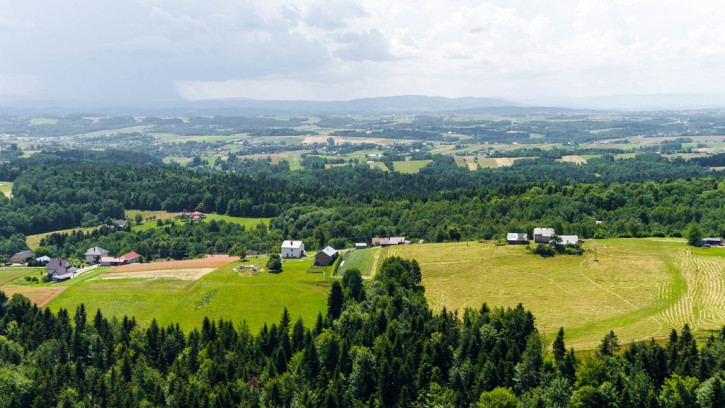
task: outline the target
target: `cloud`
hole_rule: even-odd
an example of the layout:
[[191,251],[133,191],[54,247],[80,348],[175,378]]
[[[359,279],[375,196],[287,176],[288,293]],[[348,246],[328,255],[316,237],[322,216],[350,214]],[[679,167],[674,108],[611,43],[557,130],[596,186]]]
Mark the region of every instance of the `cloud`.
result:
[[536,0],[447,1],[377,0],[269,0],[261,3],[249,0],[141,0],[118,3],[89,0],[40,0],[36,2],[0,1],[0,53],[3,57],[0,95],[12,94],[41,99],[79,99],[130,104],[136,101],[187,99],[216,99],[272,95],[276,98],[338,99],[407,93],[453,96],[522,96],[549,95],[578,96],[638,92],[725,92],[720,72],[725,60],[725,9],[716,1],[701,1],[697,5],[681,0],[563,0],[549,3]]

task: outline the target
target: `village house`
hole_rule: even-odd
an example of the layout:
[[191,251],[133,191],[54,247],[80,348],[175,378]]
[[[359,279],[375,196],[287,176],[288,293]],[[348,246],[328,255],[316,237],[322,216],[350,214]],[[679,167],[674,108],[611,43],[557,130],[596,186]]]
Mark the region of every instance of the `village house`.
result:
[[46,266],[47,274],[54,282],[58,282],[66,280],[74,277],[77,271],[75,267],[70,264],[67,260],[63,260],[51,259]]
[[389,238],[373,238],[372,241],[373,247],[377,244],[383,247],[395,245],[409,244],[410,242],[405,240],[405,237],[391,237]]
[[327,247],[317,252],[315,256],[315,265],[323,266],[327,266],[333,264],[339,253],[333,248],[331,246],[327,246]]
[[529,243],[528,234],[526,233],[507,233],[507,243],[510,244],[516,244],[520,245],[523,244],[527,244]]
[[534,228],[534,243],[550,243],[551,239],[555,234],[555,230],[552,228]]
[[87,250],[84,254],[85,259],[86,263],[91,264],[95,264],[100,262],[100,258],[108,256],[109,251],[97,246],[96,246]]
[[22,251],[14,254],[10,259],[11,264],[12,263],[25,263],[33,259],[34,256],[32,251],[30,250],[25,250],[27,251]]
[[285,240],[281,246],[281,258],[300,258],[304,256],[305,252],[303,241],[299,241]]

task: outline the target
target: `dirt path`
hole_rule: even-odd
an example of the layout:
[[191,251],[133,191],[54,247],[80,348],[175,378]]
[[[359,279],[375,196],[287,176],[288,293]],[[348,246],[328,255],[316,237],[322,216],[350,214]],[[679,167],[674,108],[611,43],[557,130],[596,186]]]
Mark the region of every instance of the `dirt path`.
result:
[[366,279],[372,279],[375,275],[377,269],[377,265],[379,260],[380,254],[382,252],[383,248],[380,248],[380,250],[376,252],[373,262],[372,269],[370,273],[370,276]]

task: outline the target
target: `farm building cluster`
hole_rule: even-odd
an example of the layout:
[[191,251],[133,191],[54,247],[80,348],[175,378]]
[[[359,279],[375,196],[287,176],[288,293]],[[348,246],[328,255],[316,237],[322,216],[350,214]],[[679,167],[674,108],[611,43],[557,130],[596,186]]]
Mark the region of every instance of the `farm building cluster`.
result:
[[[535,228],[533,233],[534,243],[567,245],[580,243],[577,235],[557,235],[553,228]],[[529,237],[528,233],[507,233],[506,239],[508,244],[515,245],[522,245],[529,244]]]

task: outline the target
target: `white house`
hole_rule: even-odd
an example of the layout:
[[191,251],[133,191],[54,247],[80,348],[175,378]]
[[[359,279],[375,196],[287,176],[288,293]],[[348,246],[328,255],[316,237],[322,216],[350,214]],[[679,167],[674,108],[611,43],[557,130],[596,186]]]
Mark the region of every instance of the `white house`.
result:
[[305,252],[304,245],[302,241],[284,241],[281,247],[281,258],[300,258],[304,256]]

